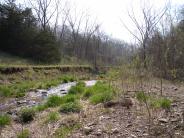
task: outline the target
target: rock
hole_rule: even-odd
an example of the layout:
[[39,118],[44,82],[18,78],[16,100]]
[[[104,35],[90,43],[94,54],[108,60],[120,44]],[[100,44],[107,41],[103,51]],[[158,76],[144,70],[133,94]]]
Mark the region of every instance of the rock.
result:
[[126,109],[128,109],[133,106],[133,100],[130,98],[124,98],[123,100],[122,98],[121,104],[120,102],[121,106],[124,106],[128,108]]
[[88,135],[94,130],[90,127],[87,126],[83,128],[84,133],[87,135]]
[[87,124],[88,127],[96,125],[96,123],[94,122]]
[[164,118],[161,118],[157,120],[161,123],[168,123],[168,119]]
[[131,137],[133,138],[137,138],[137,136],[133,134],[131,134]]
[[109,108],[117,105],[118,103],[119,102],[110,101],[105,103],[104,102],[104,107],[107,108]]
[[113,134],[119,133],[119,130],[116,128],[115,128],[111,130],[113,132],[111,133],[115,133]]
[[149,134],[145,133],[144,132],[143,136],[149,136]]
[[96,133],[95,134],[95,135],[100,136],[102,135],[102,130],[100,129],[98,129]]
[[127,128],[132,126],[132,124],[129,124],[125,127]]
[[173,118],[172,120],[171,118],[171,122],[174,122],[172,123],[177,122],[178,122],[178,119],[177,118]]
[[27,100],[20,100],[22,101],[17,101],[18,106],[19,105],[26,104],[27,102]]
[[100,116],[99,119],[101,120],[105,119],[106,120],[111,119],[111,117]]
[[178,106],[177,103],[172,103],[171,106],[173,107],[177,107]]

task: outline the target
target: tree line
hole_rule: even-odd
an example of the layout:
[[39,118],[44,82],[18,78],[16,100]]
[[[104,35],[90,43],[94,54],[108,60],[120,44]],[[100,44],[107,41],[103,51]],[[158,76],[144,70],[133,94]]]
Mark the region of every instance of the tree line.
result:
[[[9,0],[6,2],[0,3],[0,44],[1,42],[0,50],[11,54],[30,59],[37,63],[59,63],[63,59],[69,57],[75,57],[78,59],[87,61],[95,66],[100,65],[115,64],[119,64],[122,59],[125,63],[124,57],[131,57],[132,46],[127,43],[111,38],[102,31],[97,23],[90,21],[90,18],[83,13],[74,16],[70,8],[66,9],[63,9],[60,7],[61,5],[59,0],[54,2],[50,0],[42,0],[28,1],[30,6],[26,7],[21,6],[15,3],[15,0]],[[59,9],[62,9],[62,13],[62,15],[60,10]],[[62,18],[62,21],[57,21]]]

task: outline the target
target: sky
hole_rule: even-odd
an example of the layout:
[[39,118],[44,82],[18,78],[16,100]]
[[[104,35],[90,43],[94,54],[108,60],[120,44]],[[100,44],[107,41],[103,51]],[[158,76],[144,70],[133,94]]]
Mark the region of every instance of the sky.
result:
[[[113,37],[116,38],[127,41],[132,41],[133,37],[127,30],[124,26],[123,23],[127,25],[126,26],[132,30],[134,30],[135,29],[128,15],[128,11],[129,11],[133,8],[134,11],[136,15],[135,15],[139,20],[141,5],[144,0],[70,0],[71,2],[76,3],[77,6],[81,9],[86,10],[90,13],[92,18],[93,18],[97,17],[97,21],[101,24],[102,29],[107,33]],[[166,2],[166,0],[150,0],[150,5],[152,5],[157,9],[161,9],[165,6]],[[173,8],[178,7],[184,4],[184,0],[170,0],[170,2]],[[148,0],[147,1],[145,0],[147,5]]]
[[[78,11],[87,12],[89,15],[91,21],[94,20],[99,24],[100,24],[101,30],[102,30],[112,37],[115,38],[129,42],[133,40],[133,37],[127,30],[124,26],[123,23],[131,30],[135,30],[135,26],[134,25],[131,21],[128,15],[128,11],[133,10],[137,19],[141,21],[141,11],[140,13],[141,8],[142,7],[144,2],[148,5],[152,5],[158,11],[163,8],[168,1],[170,2],[173,8],[175,8],[179,7],[184,4],[184,0],[63,0],[59,1],[65,3],[63,2],[67,1],[71,7],[75,7]],[[17,3],[21,3],[27,0],[17,0]]]

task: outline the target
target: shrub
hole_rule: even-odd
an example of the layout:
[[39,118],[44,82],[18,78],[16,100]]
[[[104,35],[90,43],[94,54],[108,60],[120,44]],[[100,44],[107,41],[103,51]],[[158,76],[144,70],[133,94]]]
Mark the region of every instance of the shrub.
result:
[[21,122],[26,123],[31,122],[34,118],[35,114],[35,110],[32,108],[25,108],[20,111],[20,116],[19,117]]
[[56,112],[50,112],[48,115],[47,120],[46,118],[46,123],[52,122],[50,123],[55,122],[59,119],[59,114]]
[[11,120],[11,118],[7,115],[0,115],[0,127],[4,127],[6,125],[10,124]]
[[80,102],[68,102],[70,103],[65,103],[61,105],[60,110],[60,112],[65,113],[74,112],[78,112],[76,113],[80,112],[81,108],[82,108],[80,104],[78,103]]
[[82,94],[80,93],[84,92],[85,88],[85,83],[83,82],[79,82],[75,85],[77,86],[72,86],[68,93],[71,94]]
[[17,134],[17,138],[29,138],[29,136],[30,134],[28,129],[24,129],[21,133]]
[[47,99],[46,106],[51,107],[55,107],[61,105],[62,101],[62,98],[56,95],[53,95],[51,96]]

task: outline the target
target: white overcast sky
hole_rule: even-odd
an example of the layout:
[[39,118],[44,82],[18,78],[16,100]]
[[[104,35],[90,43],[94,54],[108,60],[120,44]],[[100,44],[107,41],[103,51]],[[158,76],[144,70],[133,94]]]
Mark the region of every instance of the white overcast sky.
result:
[[[139,17],[139,15],[141,7],[140,3],[144,3],[142,2],[145,1],[147,3],[150,1],[151,5],[159,9],[159,8],[163,8],[167,0],[61,0],[62,3],[62,1],[66,1],[71,5],[77,7],[76,9],[82,11],[86,12],[85,11],[89,13],[91,18],[95,20],[97,17],[97,22],[102,25],[101,26],[102,30],[106,32],[107,34],[112,36],[112,37],[127,41],[131,41],[133,37],[131,35],[123,26],[121,22],[121,19],[129,28],[134,29],[132,25],[128,16],[127,11],[131,9],[132,6],[137,17]],[[178,7],[182,5],[184,5],[184,0],[170,0],[171,5],[174,7]],[[25,0],[17,0],[17,3],[24,1]]]

